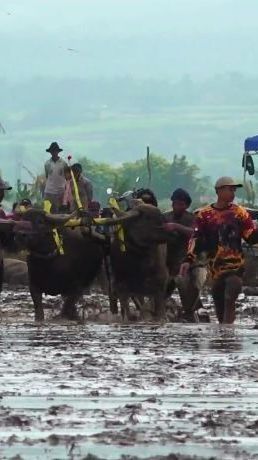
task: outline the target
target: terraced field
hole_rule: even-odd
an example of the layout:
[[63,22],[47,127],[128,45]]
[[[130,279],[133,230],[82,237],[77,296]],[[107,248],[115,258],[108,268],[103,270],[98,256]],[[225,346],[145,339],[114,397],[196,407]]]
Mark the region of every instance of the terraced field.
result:
[[73,152],[75,159],[86,156],[97,161],[103,161],[114,164],[118,164],[124,161],[132,161],[145,155],[146,145],[150,145],[153,152],[163,155],[167,158],[172,158],[175,153],[180,155],[185,154],[189,160],[195,163],[200,167],[203,174],[218,175],[224,169],[230,169],[232,174],[241,175],[241,156],[245,137],[256,134],[258,122],[258,113],[257,106],[184,106],[152,113],[138,112],[131,113],[125,112],[111,112],[108,108],[93,114],[87,114],[79,124],[73,125],[57,125],[52,127],[38,128],[29,128],[26,124],[19,128],[19,124],[5,135],[1,137],[1,152],[4,161],[3,170],[7,176],[14,176],[14,170],[11,159],[13,154],[13,162],[17,155],[26,164],[36,171],[40,171],[45,160],[45,147],[52,139],[56,139],[63,145],[66,152]]

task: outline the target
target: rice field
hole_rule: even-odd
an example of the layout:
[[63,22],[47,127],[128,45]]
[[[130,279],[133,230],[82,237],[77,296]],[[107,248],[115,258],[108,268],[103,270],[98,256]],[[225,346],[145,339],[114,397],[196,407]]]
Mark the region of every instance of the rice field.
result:
[[95,160],[114,164],[118,164],[124,161],[133,161],[146,155],[146,146],[150,145],[152,153],[162,154],[165,158],[172,158],[174,154],[185,155],[192,162],[198,164],[202,174],[218,175],[222,168],[236,175],[242,174],[241,167],[241,158],[245,137],[256,134],[258,123],[258,107],[249,105],[245,106],[209,106],[183,106],[150,113],[139,112],[113,112],[107,109],[89,114],[88,112],[80,123],[65,125],[57,122],[55,126],[49,126],[31,127],[26,124],[26,118],[15,125],[5,136],[1,136],[0,145],[4,171],[9,175],[13,175],[13,162],[9,160],[13,153],[14,163],[19,155],[26,164],[31,166],[35,172],[39,171],[46,158],[45,149],[51,140],[58,140],[64,148],[64,154],[72,152],[75,159],[85,156]]

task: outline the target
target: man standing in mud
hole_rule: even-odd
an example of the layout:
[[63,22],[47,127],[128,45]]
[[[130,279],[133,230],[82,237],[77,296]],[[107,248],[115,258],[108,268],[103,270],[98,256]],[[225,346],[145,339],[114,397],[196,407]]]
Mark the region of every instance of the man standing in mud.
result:
[[185,245],[183,246],[186,252],[188,240],[191,236],[193,231],[194,215],[190,212],[188,210],[192,202],[192,200],[188,192],[181,188],[177,188],[172,194],[171,199],[172,206],[172,210],[164,213],[165,223],[166,221],[165,227],[167,231],[173,231],[177,230],[182,237],[182,241],[184,240]]
[[212,294],[219,323],[230,324],[234,322],[235,316],[235,303],[238,296],[241,291],[244,268],[244,258],[242,249],[241,240],[244,239],[249,244],[254,244],[258,242],[258,233],[250,215],[244,208],[233,203],[235,196],[236,189],[243,186],[229,177],[220,177],[215,184],[215,190],[217,195],[217,199],[216,203],[207,206],[200,210],[196,219],[196,226],[194,234],[189,243],[188,252],[184,262],[181,266],[180,271],[181,276],[185,276],[189,269],[201,252],[205,251],[208,259],[210,272],[212,279]]
[[191,276],[184,279],[178,277],[180,266],[185,257],[186,257],[189,240],[193,233],[195,217],[188,209],[192,202],[192,200],[188,192],[184,189],[178,188],[172,194],[171,198],[172,206],[172,210],[164,213],[165,222],[164,227],[168,234],[168,239],[167,262],[170,274],[174,281],[170,288],[171,293],[175,287],[177,287],[180,295],[181,302],[185,312],[185,319],[188,321],[195,321],[194,316],[194,310],[202,307],[198,294],[199,294],[198,290],[192,281]]
[[65,161],[61,158],[60,158],[59,154],[62,150],[59,146],[57,142],[52,142],[50,146],[46,151],[51,154],[51,158],[45,162],[45,167],[46,183],[45,187],[44,196],[44,200],[50,201],[51,205],[51,213],[57,213],[62,205],[63,198],[65,187],[65,176],[64,172],[67,165]]

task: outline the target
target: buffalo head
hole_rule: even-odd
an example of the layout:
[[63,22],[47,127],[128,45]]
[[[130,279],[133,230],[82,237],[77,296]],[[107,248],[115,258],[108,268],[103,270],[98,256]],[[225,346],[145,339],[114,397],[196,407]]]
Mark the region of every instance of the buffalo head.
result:
[[14,228],[15,235],[17,245],[21,248],[25,248],[31,251],[34,251],[44,255],[54,253],[56,250],[56,244],[53,237],[53,229],[62,226],[70,219],[72,215],[61,215],[49,214],[44,211],[39,209],[31,208],[21,214],[22,220],[16,222]]
[[106,219],[106,225],[115,225],[120,224],[124,228],[126,237],[129,240],[134,244],[141,247],[148,247],[154,244],[164,243],[166,240],[166,235],[163,229],[163,217],[161,211],[154,206],[138,202],[135,207],[127,212],[122,213],[117,217]]

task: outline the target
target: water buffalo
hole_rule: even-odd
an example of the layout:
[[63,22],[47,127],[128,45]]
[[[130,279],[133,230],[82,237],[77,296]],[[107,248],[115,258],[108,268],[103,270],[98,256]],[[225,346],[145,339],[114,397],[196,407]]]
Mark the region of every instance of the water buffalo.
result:
[[154,317],[161,320],[165,315],[165,298],[169,279],[169,275],[166,263],[166,237],[163,228],[163,219],[162,214],[159,209],[154,206],[147,204],[140,204],[125,213],[119,213],[119,216],[113,219],[113,224],[121,224],[124,231],[124,236],[125,250],[121,250],[121,242],[117,232],[111,243],[110,252],[110,258],[114,281],[114,289],[116,294],[120,301],[122,316],[125,320],[128,316],[129,297],[149,297],[153,300],[154,306]]
[[[24,222],[17,223],[16,232],[19,238],[29,251],[28,261],[29,286],[35,309],[35,320],[44,320],[44,313],[42,303],[42,293],[53,295],[62,294],[65,299],[62,312],[63,316],[70,319],[76,318],[77,314],[75,306],[76,301],[84,289],[89,286],[96,276],[100,269],[104,258],[105,245],[102,239],[92,237],[85,230],[64,228],[64,223],[72,216],[48,215],[42,211],[30,209],[25,215],[29,225],[23,228]],[[160,210],[151,205],[139,204],[135,208],[114,218],[106,219],[106,225],[116,228],[117,224],[121,224],[124,230],[126,251],[121,251],[121,244],[116,231],[109,247],[111,267],[113,275],[115,292],[120,300],[122,316],[125,318],[128,314],[128,301],[129,297],[147,296],[152,298],[154,303],[154,316],[158,319],[165,317],[165,297],[169,276],[166,261],[166,246],[162,215]],[[62,240],[62,247],[65,254],[60,254],[53,236],[53,227],[60,226],[58,232]]]
[[[62,310],[62,316],[72,320],[77,318],[76,302],[82,294],[84,289],[90,285],[96,276],[102,265],[104,250],[103,242],[96,237],[90,235],[78,227],[73,229],[64,227],[64,223],[71,217],[70,215],[64,216],[47,214],[40,210],[31,209],[24,214],[23,221],[17,223],[14,229],[16,233],[16,239],[19,244],[29,250],[29,254],[27,259],[29,280],[29,287],[35,309],[35,320],[40,321],[44,320],[44,312],[42,302],[42,294],[56,295],[60,294],[64,297],[64,302]],[[61,253],[57,243],[54,238],[53,228],[58,226],[58,233],[63,253]]]

